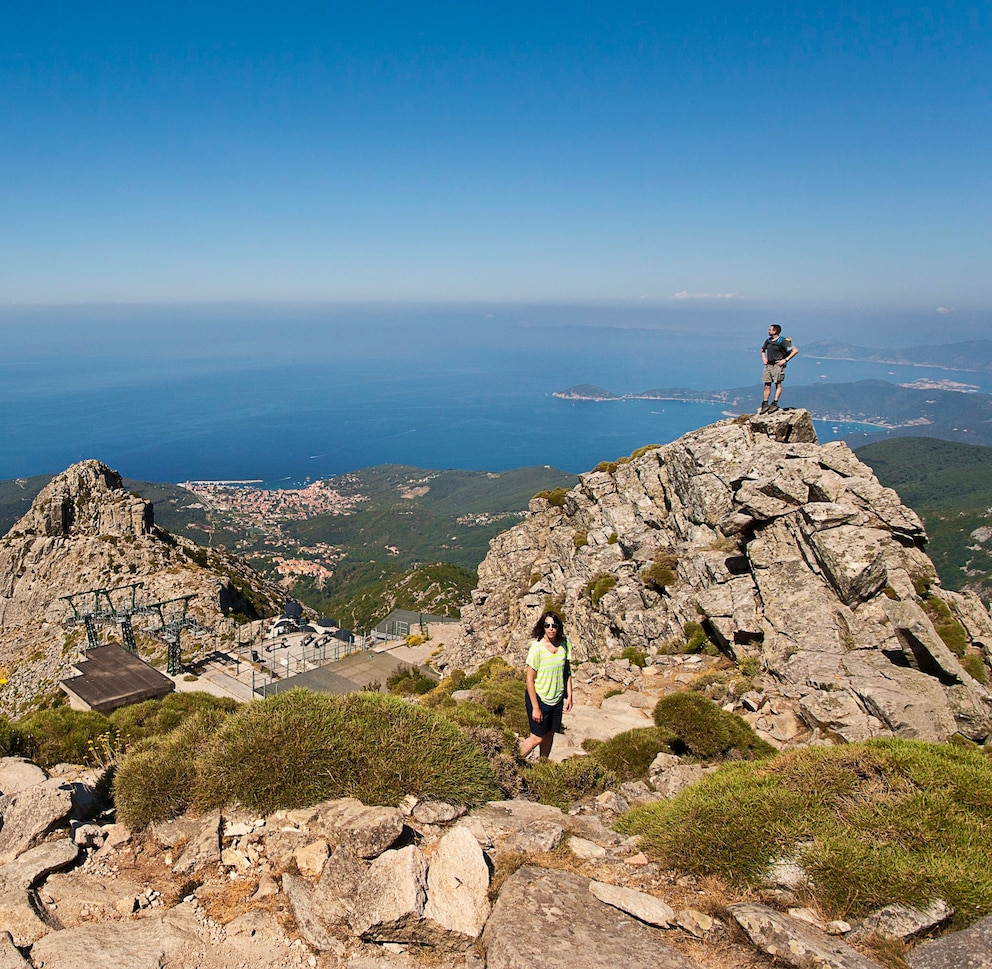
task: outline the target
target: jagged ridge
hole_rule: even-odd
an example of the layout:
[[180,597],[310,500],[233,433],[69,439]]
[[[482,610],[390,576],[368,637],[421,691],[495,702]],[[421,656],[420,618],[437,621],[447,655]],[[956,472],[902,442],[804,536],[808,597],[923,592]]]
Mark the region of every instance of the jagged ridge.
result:
[[[992,696],[961,664],[981,676],[989,670],[992,620],[975,597],[939,591],[936,571],[923,550],[926,537],[921,521],[841,442],[819,445],[809,412],[796,410],[765,417],[731,419],[690,433],[670,444],[585,474],[560,506],[535,498],[529,519],[493,540],[471,604],[464,608],[460,640],[451,639],[440,661],[443,668],[473,668],[491,655],[503,655],[522,666],[534,618],[550,604],[563,610],[576,658],[614,656],[630,645],[652,653],[685,641],[688,624],[698,622],[721,651],[736,662],[748,656],[762,671],[747,705],[731,697],[763,735],[780,745],[826,739],[852,741],[882,734],[942,741],[957,733],[982,741],[992,732]],[[948,609],[960,642],[958,656],[941,639],[924,606]],[[659,585],[652,564],[672,568],[675,580]]]

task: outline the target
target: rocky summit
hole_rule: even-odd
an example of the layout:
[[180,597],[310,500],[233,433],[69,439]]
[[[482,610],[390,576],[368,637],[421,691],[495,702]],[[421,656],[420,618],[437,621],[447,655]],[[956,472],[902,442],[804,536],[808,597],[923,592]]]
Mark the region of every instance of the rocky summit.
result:
[[926,534],[918,516],[840,441],[819,445],[809,413],[800,409],[723,421],[583,474],[574,490],[535,498],[526,520],[493,540],[471,603],[463,609],[459,635],[447,637],[441,668],[470,670],[496,654],[521,667],[536,619],[546,607],[561,610],[576,659],[613,657],[631,646],[653,658],[710,644],[753,676],[753,689],[721,698],[775,745],[860,740],[883,735],[943,742],[956,734],[982,742],[992,733],[992,696],[984,685],[992,656],[992,619],[976,597],[941,590],[935,568],[925,553]]
[[[265,581],[241,560],[217,550],[207,550],[156,527],[151,503],[125,490],[119,473],[92,459],[76,464],[57,476],[38,494],[29,511],[0,541],[0,666],[8,669],[9,681],[0,691],[0,712],[16,715],[56,688],[87,641],[80,626],[68,630],[64,624],[73,612],[62,598],[76,593],[137,585],[136,602],[165,601],[192,594],[188,613],[203,629],[214,630],[223,616],[239,613],[248,617],[277,614],[286,596],[275,586]],[[145,639],[138,644],[155,649],[155,642]],[[143,625],[155,625],[152,616]]]

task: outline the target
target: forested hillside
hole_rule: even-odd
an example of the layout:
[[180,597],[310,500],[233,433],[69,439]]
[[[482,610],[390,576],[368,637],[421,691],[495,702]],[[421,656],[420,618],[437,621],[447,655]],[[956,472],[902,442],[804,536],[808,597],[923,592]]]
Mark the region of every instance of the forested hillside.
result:
[[857,451],[858,457],[872,468],[881,482],[897,491],[904,502],[912,507],[924,520],[930,540],[928,552],[939,572],[943,586],[956,590],[971,589],[987,600],[992,594],[992,447],[982,447],[929,438],[904,437],[867,445]]

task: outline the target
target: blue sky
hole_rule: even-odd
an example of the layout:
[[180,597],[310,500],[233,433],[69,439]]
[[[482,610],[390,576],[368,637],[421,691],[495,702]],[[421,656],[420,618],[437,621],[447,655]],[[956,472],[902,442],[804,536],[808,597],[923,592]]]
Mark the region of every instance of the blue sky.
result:
[[763,311],[911,312],[963,337],[988,325],[992,304],[992,7],[988,2],[795,4],[575,2],[261,3],[38,3],[7,7],[0,53],[0,304],[237,301],[539,301]]

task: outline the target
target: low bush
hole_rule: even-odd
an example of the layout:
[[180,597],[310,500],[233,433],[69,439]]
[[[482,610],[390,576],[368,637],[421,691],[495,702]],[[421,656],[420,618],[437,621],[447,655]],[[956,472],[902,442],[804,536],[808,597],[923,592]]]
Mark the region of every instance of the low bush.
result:
[[14,756],[19,755],[19,737],[14,727],[5,716],[0,715],[0,756]]
[[80,765],[97,766],[92,759],[91,748],[103,734],[114,732],[107,717],[94,711],[78,711],[64,706],[34,712],[16,722],[13,727],[18,755],[29,759],[39,766],[49,768],[59,763],[68,763]]
[[700,760],[724,760],[765,758],[776,754],[775,748],[758,737],[746,722],[734,714],[722,710],[715,702],[696,692],[684,691],[661,697],[652,713],[656,726],[671,733],[670,747],[674,754]]
[[330,798],[353,796],[367,804],[396,804],[407,795],[459,804],[475,803],[499,796],[499,790],[484,754],[453,722],[429,709],[388,695],[362,692],[339,696],[292,690],[240,708],[223,723],[201,755],[197,773],[196,805],[204,810],[235,802],[261,813],[313,804]]
[[964,658],[969,641],[967,633],[962,624],[954,618],[945,601],[934,595],[930,594],[923,601],[923,607],[931,620],[937,633],[950,650],[959,658]]
[[386,681],[386,686],[389,692],[395,695],[401,696],[426,694],[433,690],[437,684],[435,680],[418,667],[400,663]]
[[620,830],[641,836],[641,848],[664,867],[704,877],[717,876],[741,888],[758,888],[774,859],[792,858],[809,874],[814,904],[831,918],[858,919],[879,906],[894,903],[923,906],[940,897],[953,907],[955,927],[967,926],[992,910],[992,872],[987,863],[988,832],[992,826],[992,761],[973,748],[890,739],[838,746],[796,749],[765,762],[727,765],[671,800],[634,809],[619,820]]
[[529,724],[526,713],[525,700],[526,686],[522,677],[518,674],[514,677],[505,677],[480,684],[475,690],[480,703],[506,726],[517,734],[525,737],[529,735]]
[[682,651],[686,654],[706,653],[711,654],[715,653],[716,649],[707,636],[701,624],[690,620],[684,624],[683,630],[686,637],[686,641]]
[[584,588],[584,593],[590,600],[594,606],[598,606],[603,597],[616,586],[617,580],[615,576],[611,574],[599,574],[587,582]]
[[627,646],[620,652],[620,657],[629,661],[631,665],[642,669],[646,666],[647,653],[636,646]]
[[960,658],[960,664],[970,676],[982,684],[986,684],[988,675],[987,669],[982,657],[974,653],[969,653]]
[[641,457],[650,451],[659,449],[662,445],[658,444],[648,444],[635,449],[630,456],[630,460],[635,460]]
[[109,715],[110,725],[121,735],[126,737],[133,743],[146,738],[169,733],[189,718],[199,713],[216,712],[223,714],[233,712],[239,705],[234,699],[217,697],[200,691],[170,693],[161,700],[150,700],[120,708]]
[[572,802],[617,786],[620,782],[618,776],[604,766],[597,760],[588,756],[575,756],[560,762],[540,762],[526,767],[523,774],[524,780],[533,797],[542,803],[558,807],[565,811]]
[[190,807],[198,787],[197,778],[202,751],[229,714],[220,709],[203,709],[192,714],[169,734],[149,738],[131,747],[118,764],[114,781],[114,795],[118,819],[134,830],[140,830],[152,823],[178,816]]
[[568,493],[564,488],[557,488],[538,492],[534,497],[540,499],[545,499],[553,507],[563,507]]
[[644,778],[652,762],[660,752],[671,752],[670,742],[673,738],[672,734],[657,727],[630,729],[603,742],[592,745],[588,750],[590,757],[612,772],[622,781]]

